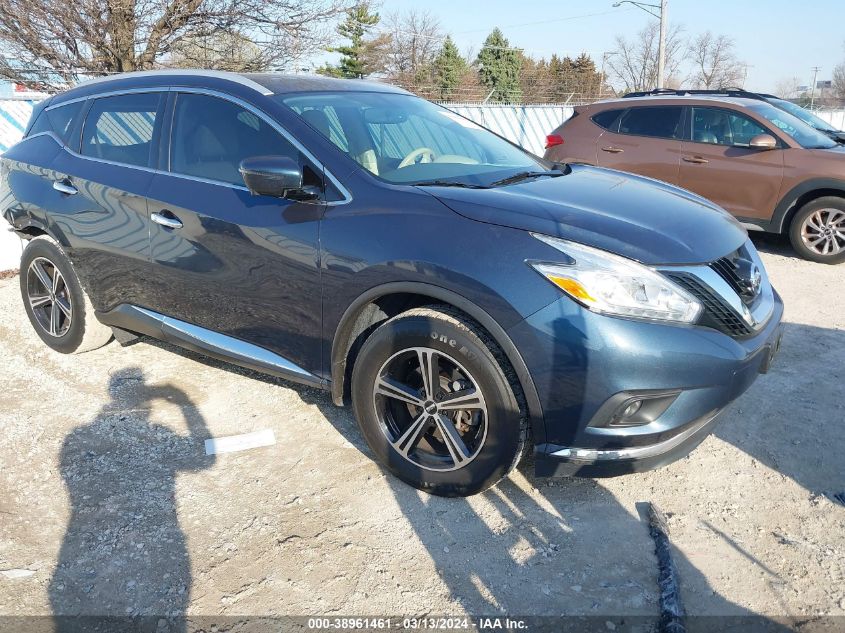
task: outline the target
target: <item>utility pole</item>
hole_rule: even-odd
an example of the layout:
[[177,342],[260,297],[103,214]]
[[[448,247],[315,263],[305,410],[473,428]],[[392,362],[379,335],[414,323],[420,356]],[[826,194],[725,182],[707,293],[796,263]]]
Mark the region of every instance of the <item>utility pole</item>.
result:
[[[664,88],[665,80],[666,43],[668,19],[667,16],[667,10],[668,0],[660,0],[660,4],[654,4],[641,2],[637,2],[632,0],[620,0],[611,6],[618,7],[624,4],[631,4],[645,11],[660,20],[658,52],[657,89]],[[653,10],[658,8],[659,12]]]
[[817,77],[820,67],[816,66],[812,68],[814,72],[813,78],[811,86],[811,91],[810,108],[812,109],[814,102],[815,93]]
[[659,41],[658,64],[657,89],[664,88],[665,80],[666,43],[667,19],[667,6],[668,0],[661,0],[660,5],[660,20]]

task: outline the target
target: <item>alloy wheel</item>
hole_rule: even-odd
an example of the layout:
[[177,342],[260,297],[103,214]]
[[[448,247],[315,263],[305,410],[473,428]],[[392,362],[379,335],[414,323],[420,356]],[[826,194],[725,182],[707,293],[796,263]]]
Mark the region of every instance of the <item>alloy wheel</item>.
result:
[[840,253],[845,247],[845,211],[834,209],[820,209],[808,215],[801,228],[801,237],[805,246],[812,251],[821,255],[834,255]]
[[380,427],[388,441],[403,458],[424,469],[438,471],[456,470],[465,466],[477,456],[483,447],[487,436],[488,414],[486,403],[477,382],[466,368],[448,354],[426,347],[406,348],[392,355],[380,368],[373,390],[374,405]]
[[49,260],[39,256],[32,261],[27,271],[27,297],[36,321],[43,330],[50,335],[57,338],[65,335],[71,326],[72,316],[72,306],[66,281],[57,267]]

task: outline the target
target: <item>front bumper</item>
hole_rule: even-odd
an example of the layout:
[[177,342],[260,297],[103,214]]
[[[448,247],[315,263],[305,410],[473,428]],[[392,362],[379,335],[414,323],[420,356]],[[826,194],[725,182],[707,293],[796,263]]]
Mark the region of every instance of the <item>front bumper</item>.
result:
[[[667,325],[602,316],[585,309],[564,297],[509,330],[509,335],[522,352],[540,399],[544,421],[543,440],[535,449],[535,468],[537,476],[611,476],[656,468],[686,455],[712,431],[722,410],[749,388],[759,374],[766,372],[781,343],[783,303],[775,291],[773,312],[764,326],[750,338],[737,339],[707,327]],[[610,426],[607,404],[628,393],[652,393],[656,391],[678,394],[654,420],[638,426]]]

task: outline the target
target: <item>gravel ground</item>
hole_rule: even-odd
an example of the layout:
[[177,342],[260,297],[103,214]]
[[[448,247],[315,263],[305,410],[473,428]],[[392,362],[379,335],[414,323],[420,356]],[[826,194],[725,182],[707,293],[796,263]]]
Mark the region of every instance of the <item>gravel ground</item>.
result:
[[[147,339],[123,349],[116,344],[76,357],[51,353],[34,334],[20,305],[17,278],[0,281],[0,576],[0,615],[65,614],[323,614],[538,614],[655,615],[659,610],[654,546],[635,503],[652,500],[667,514],[685,607],[692,614],[845,615],[845,509],[824,495],[845,490],[845,295],[842,291],[845,266],[829,267],[798,260],[779,239],[760,240],[766,265],[787,306],[784,344],[775,365],[724,416],[716,432],[688,457],[658,471],[605,480],[535,480],[528,463],[493,490],[469,499],[442,499],[422,495],[382,472],[370,458],[349,411],[332,406],[328,395],[201,358]],[[274,430],[276,446],[206,458],[201,440],[263,429]]]

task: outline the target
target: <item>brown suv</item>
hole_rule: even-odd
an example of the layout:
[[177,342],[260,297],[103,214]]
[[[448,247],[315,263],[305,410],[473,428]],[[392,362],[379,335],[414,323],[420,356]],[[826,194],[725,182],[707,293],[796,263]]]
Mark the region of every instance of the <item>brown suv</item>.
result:
[[845,261],[845,148],[788,113],[762,100],[724,96],[678,95],[641,96],[612,100],[577,107],[573,116],[548,136],[546,158],[554,161],[585,163],[641,174],[686,188],[720,205],[737,217],[748,229],[779,233],[788,232],[793,246],[802,257],[819,262],[838,263]]

